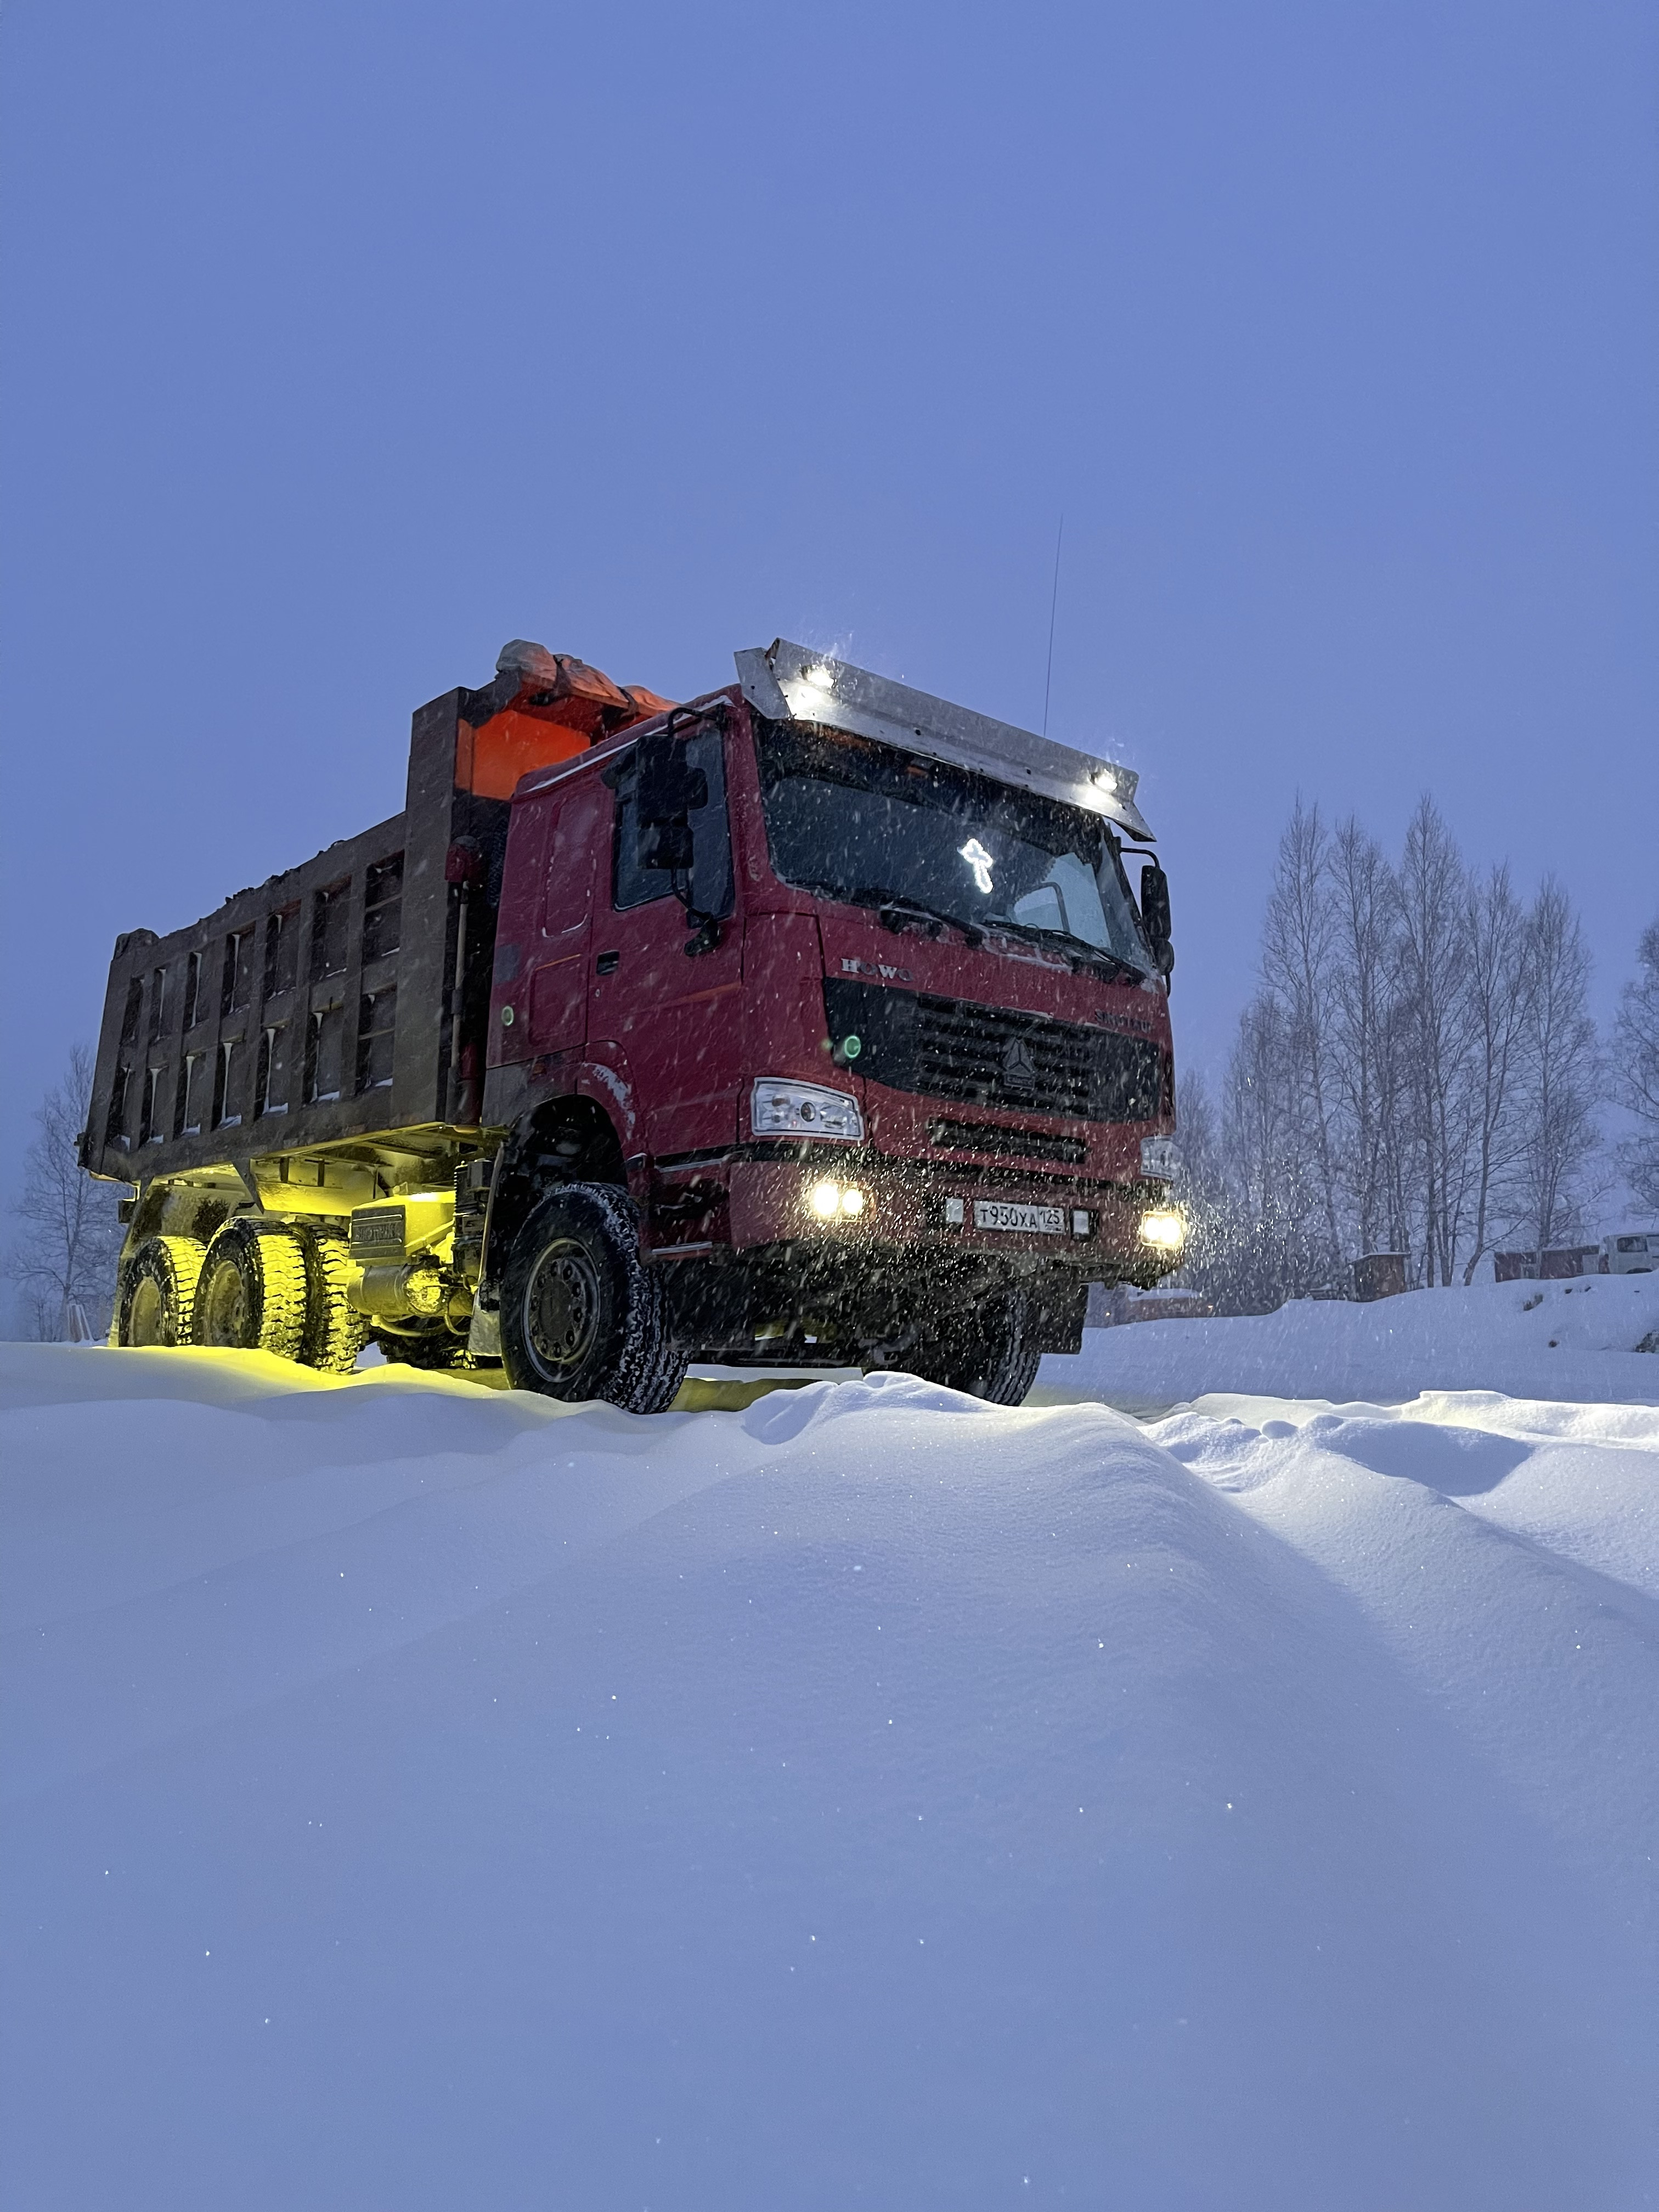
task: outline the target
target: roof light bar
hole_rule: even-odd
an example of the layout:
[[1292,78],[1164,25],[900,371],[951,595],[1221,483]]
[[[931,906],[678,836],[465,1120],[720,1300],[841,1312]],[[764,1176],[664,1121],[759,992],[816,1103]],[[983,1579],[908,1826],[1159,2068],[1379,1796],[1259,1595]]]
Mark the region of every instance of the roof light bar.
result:
[[767,647],[740,651],[734,656],[743,692],[749,703],[770,720],[815,722],[989,776],[1103,815],[1140,840],[1152,841],[1154,835],[1136,806],[1137,773],[782,639]]

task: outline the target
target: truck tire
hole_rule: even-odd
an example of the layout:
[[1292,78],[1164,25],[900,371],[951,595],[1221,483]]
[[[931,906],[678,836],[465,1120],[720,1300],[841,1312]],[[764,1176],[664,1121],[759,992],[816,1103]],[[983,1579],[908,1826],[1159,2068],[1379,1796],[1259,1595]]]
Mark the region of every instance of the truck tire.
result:
[[503,1360],[510,1385],[574,1402],[600,1399],[641,1415],[667,1410],[684,1378],[688,1355],[673,1343],[660,1280],[640,1256],[638,1211],[626,1192],[608,1184],[573,1184],[554,1190],[536,1206],[513,1243],[501,1279],[501,1333]]
[[1015,1407],[1024,1402],[1036,1380],[1042,1352],[1031,1345],[1025,1298],[1015,1291],[988,1299],[975,1310],[933,1321],[905,1348],[899,1363],[915,1374],[996,1405]]
[[303,1363],[324,1373],[348,1374],[353,1371],[368,1336],[366,1319],[349,1303],[347,1293],[352,1269],[349,1249],[344,1239],[309,1230],[299,1231],[307,1266],[307,1310],[303,1341],[299,1356]]
[[245,1216],[227,1224],[212,1238],[203,1265],[193,1314],[193,1339],[198,1346],[266,1351],[288,1359],[299,1359],[305,1338],[307,1304],[306,1256],[300,1237],[288,1227],[265,1226]]
[[176,1347],[191,1343],[194,1303],[207,1247],[197,1238],[157,1235],[148,1237],[139,1245],[127,1267],[118,1308],[117,1340],[121,1346]]

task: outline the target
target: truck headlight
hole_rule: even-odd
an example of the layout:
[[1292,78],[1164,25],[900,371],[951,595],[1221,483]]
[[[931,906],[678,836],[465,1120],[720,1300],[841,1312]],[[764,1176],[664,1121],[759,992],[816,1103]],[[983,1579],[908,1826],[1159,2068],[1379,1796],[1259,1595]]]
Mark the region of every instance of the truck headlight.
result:
[[754,1083],[751,1093],[751,1129],[754,1135],[857,1141],[865,1138],[865,1123],[858,1102],[852,1096],[817,1085],[783,1079],[761,1079]]
[[1179,1155],[1176,1140],[1170,1136],[1149,1136],[1142,1139],[1140,1145],[1140,1167],[1143,1176],[1166,1181],[1173,1180],[1179,1168]]
[[1185,1242],[1186,1225],[1183,1215],[1176,1208],[1159,1208],[1145,1212],[1139,1224],[1139,1235],[1142,1242],[1157,1250],[1166,1252],[1178,1251]]

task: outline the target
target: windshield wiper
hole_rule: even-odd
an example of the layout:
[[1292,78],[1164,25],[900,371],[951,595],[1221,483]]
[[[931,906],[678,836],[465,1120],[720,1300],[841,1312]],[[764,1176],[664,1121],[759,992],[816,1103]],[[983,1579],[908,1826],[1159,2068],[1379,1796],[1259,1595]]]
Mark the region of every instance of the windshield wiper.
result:
[[1113,979],[1140,983],[1146,980],[1146,971],[1109,949],[1099,947],[1070,932],[1000,918],[988,921],[986,927],[1073,949],[1073,963],[1104,969]]
[[981,945],[988,932],[1001,932],[1068,949],[1074,963],[1104,971],[1110,978],[1140,984],[1147,972],[1113,951],[1095,945],[1068,931],[1054,930],[995,915],[977,922],[874,884],[847,886],[825,881],[807,881],[799,887],[841,902],[873,906],[885,926],[895,928],[903,921],[951,927],[960,933],[971,948]]
[[920,902],[873,892],[871,902],[877,904],[878,918],[884,926],[896,930],[904,920],[930,925],[930,934],[936,934],[941,926],[951,927],[961,933],[970,947],[979,945],[983,940],[983,932],[978,926],[957,915]]
[[960,932],[971,947],[983,942],[983,927],[958,915],[895,893],[883,885],[865,884],[850,887],[823,882],[811,882],[800,886],[842,902],[872,906],[877,909],[878,919],[890,928],[896,928],[902,921],[908,921],[929,925],[934,932],[940,927],[948,927]]

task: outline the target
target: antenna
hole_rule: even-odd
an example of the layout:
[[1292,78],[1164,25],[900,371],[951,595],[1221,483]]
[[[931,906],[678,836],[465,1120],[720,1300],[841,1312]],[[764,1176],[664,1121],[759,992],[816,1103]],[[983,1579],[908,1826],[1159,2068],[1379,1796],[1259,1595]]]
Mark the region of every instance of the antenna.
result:
[[1042,734],[1046,737],[1048,716],[1055,622],[1064,522],[1064,514],[1062,510],[1057,533],[1051,605],[1051,615],[1047,660]]

